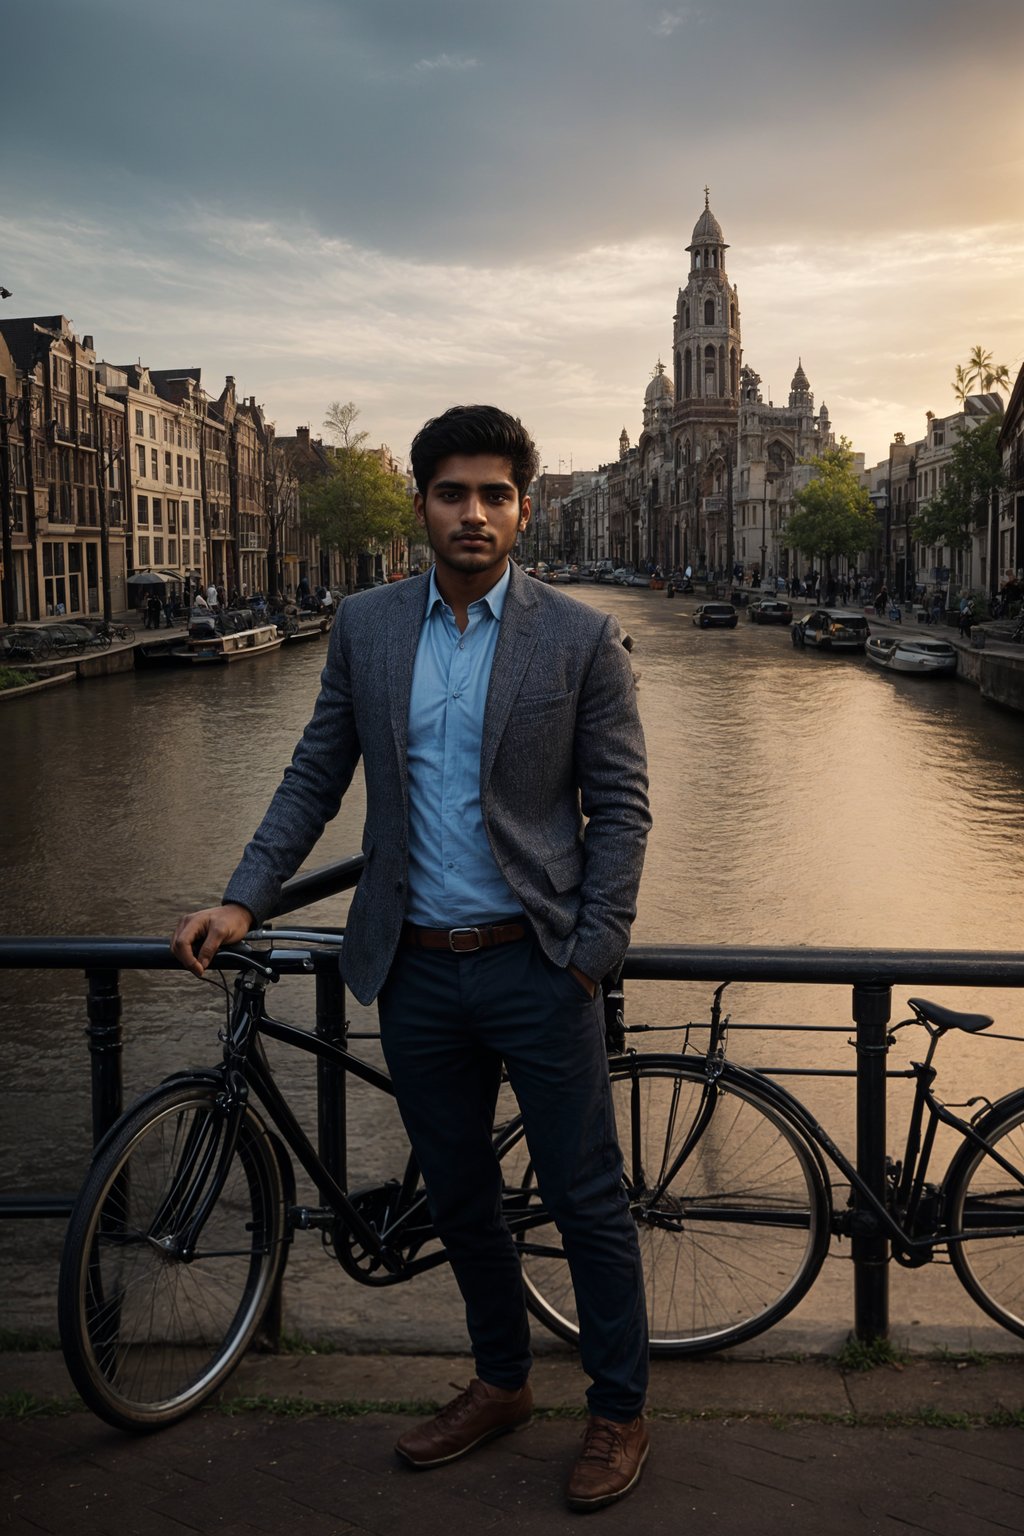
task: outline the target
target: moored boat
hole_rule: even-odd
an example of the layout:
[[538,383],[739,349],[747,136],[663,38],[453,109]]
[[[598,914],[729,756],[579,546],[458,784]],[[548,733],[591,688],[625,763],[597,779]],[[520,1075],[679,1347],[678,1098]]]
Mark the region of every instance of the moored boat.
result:
[[869,638],[866,647],[866,654],[869,660],[880,667],[900,673],[937,675],[953,673],[957,668],[957,649],[949,642],[928,637],[877,635]]
[[314,639],[328,632],[332,625],[333,615],[325,613],[315,615],[305,613],[301,614],[275,614],[275,623],[285,642],[289,644],[305,640]]
[[227,610],[215,614],[194,610],[189,624],[187,646],[175,648],[174,655],[180,659],[203,665],[224,664],[277,650],[285,640],[274,622],[259,622],[250,610]]

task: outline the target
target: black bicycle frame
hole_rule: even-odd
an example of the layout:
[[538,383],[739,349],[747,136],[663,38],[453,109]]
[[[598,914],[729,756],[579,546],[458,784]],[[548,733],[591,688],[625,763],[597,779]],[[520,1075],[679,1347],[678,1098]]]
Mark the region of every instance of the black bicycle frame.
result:
[[[856,1168],[802,1102],[776,1082],[754,1070],[715,1060],[709,1070],[708,1085],[713,1098],[714,1083],[724,1081],[748,1088],[794,1120],[812,1144],[836,1166],[887,1233],[894,1245],[908,1254],[930,1254],[935,1248],[974,1239],[1024,1234],[1024,1225],[1017,1219],[998,1226],[988,1225],[959,1232],[940,1231],[914,1238],[864,1180]],[[983,1152],[1015,1181],[1024,1185],[1020,1171],[988,1143],[975,1126],[953,1113],[934,1096],[930,1086],[936,1074],[930,1066],[914,1063],[915,1102],[905,1155],[913,1162],[913,1186],[921,1187],[938,1122],[949,1126]],[[920,1158],[910,1152],[914,1112],[920,1117],[920,1105],[928,1108],[930,1117],[925,1148]],[[659,1183],[659,1190],[667,1187],[682,1167],[696,1137],[692,1135]],[[701,1132],[711,1119],[704,1102],[696,1119]]]

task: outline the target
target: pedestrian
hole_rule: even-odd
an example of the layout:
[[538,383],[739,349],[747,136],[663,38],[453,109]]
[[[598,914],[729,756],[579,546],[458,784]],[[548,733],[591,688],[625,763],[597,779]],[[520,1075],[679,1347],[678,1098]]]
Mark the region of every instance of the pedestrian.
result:
[[355,594],[339,608],[316,707],[269,809],[228,884],[222,904],[181,918],[171,943],[178,960],[201,975],[223,943],[235,942],[274,910],[281,884],[305,859],[362,761],[368,799],[363,847],[371,850],[349,911],[342,962],[343,978],[361,1003],[377,1000],[381,1042],[403,1119],[424,1176],[434,1220],[463,1294],[477,1375],[436,1417],[402,1434],[396,1450],[416,1467],[441,1466],[530,1418],[528,1321],[515,1241],[495,1220],[502,1174],[492,1152],[491,1127],[503,1063],[522,1110],[530,1154],[573,1273],[590,1417],[568,1487],[570,1507],[588,1511],[618,1499],[638,1483],[649,1446],[643,1412],[647,1373],[647,1328],[640,1255],[615,1140],[599,980],[619,965],[629,939],[649,823],[645,755],[631,668],[615,620],[525,576],[509,558],[528,521],[538,452],[520,422],[492,406],[453,407],[424,426],[413,442],[414,510],[436,557],[430,574]]
[[154,592],[147,600],[147,611],[146,628],[160,629],[162,606],[160,597]]
[[217,586],[212,582],[207,586],[206,593],[206,603],[211,610],[219,607],[219,598]]
[[975,605],[973,597],[967,595],[961,600],[959,616],[959,633],[961,637],[969,637],[975,618]]

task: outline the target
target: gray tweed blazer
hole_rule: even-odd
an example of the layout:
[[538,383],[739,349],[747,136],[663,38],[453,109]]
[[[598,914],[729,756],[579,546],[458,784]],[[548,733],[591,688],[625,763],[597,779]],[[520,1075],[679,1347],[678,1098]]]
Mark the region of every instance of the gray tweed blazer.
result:
[[[513,564],[490,678],[482,738],[480,781],[484,826],[499,869],[518,899],[544,951],[556,963],[599,979],[619,963],[628,945],[650,822],[645,752],[632,671],[614,619],[523,575]],[[362,848],[367,863],[351,902],[341,965],[345,980],[361,1003],[371,1002],[385,981],[398,944],[406,902],[408,867],[407,731],[413,666],[428,593],[428,577],[420,576],[344,599],[335,622],[316,706],[280,786],[225,891],[224,900],[243,904],[259,923],[274,912],[282,883],[294,874],[339,806],[361,756],[364,764],[367,806]]]

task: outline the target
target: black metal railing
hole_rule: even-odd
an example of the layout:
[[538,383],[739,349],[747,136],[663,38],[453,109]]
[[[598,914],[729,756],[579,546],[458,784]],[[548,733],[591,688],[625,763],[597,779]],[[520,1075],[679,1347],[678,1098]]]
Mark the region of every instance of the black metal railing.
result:
[[[996,951],[939,951],[757,946],[634,946],[627,953],[621,979],[683,982],[702,981],[851,986],[856,1060],[856,1167],[872,1194],[884,1202],[886,1185],[886,1122],[888,1029],[894,985],[1024,988],[1024,956]],[[122,1109],[120,971],[125,970],[179,970],[165,939],[70,937],[0,937],[0,969],[80,970],[87,976],[87,1034],[91,1063],[93,1138],[100,1140]],[[882,1338],[888,1333],[888,1240],[872,1219],[853,1225],[854,1319],[858,1338]],[[296,877],[284,886],[277,918],[355,887],[364,864],[361,855]],[[317,1029],[336,1037],[345,1031],[345,994],[334,962],[316,967]],[[0,1194],[0,1217],[67,1217],[73,1201],[72,1194]],[[336,1121],[320,1127],[321,1143],[342,1145],[344,1105],[339,1069],[327,1065],[322,1069],[338,1076],[320,1102],[338,1105]],[[605,1005],[611,1013],[621,1006],[622,993],[611,993]],[[286,952],[274,957],[285,974],[290,968]]]

